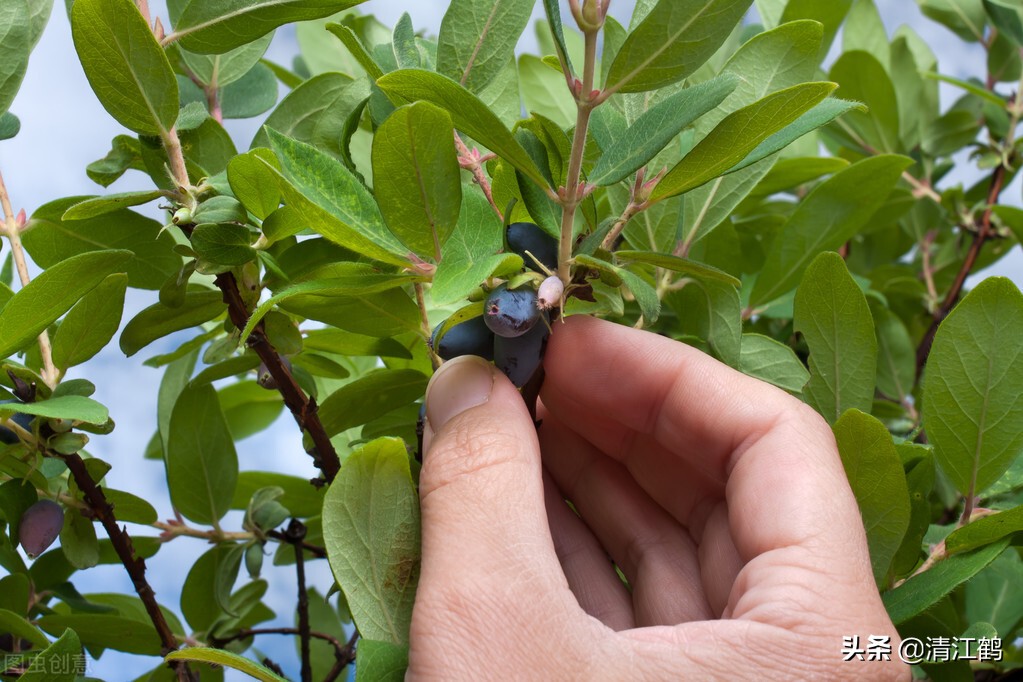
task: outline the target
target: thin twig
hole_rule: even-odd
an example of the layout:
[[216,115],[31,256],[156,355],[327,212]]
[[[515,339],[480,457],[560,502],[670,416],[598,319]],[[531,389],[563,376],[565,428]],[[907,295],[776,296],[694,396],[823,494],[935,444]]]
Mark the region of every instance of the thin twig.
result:
[[360,635],[356,629],[344,647],[342,652],[336,654],[336,660],[334,665],[324,679],[324,682],[333,682],[339,677],[345,666],[354,661],[356,657],[356,645]]
[[[315,400],[305,394],[267,337],[262,319],[256,326],[246,342],[258,355],[275,381],[284,400],[299,426],[310,435],[314,445],[311,455],[327,482],[332,482],[340,467],[339,458],[319,418]],[[242,298],[234,275],[230,271],[216,275],[215,284],[221,289],[231,322],[240,330],[246,326],[249,318],[249,312]]]
[[[4,230],[11,245],[12,258],[18,272],[22,287],[27,286],[30,281],[24,250],[21,240],[21,232],[22,226],[14,213],[2,174],[0,174],[0,202],[2,206],[4,217]],[[55,387],[59,381],[60,373],[54,365],[52,358],[52,346],[47,332],[44,328],[38,337],[38,342],[43,365],[42,370],[42,379],[51,389]]]
[[992,235],[992,219],[993,210],[1003,189],[1006,176],[1006,168],[1001,164],[993,172],[985,210],[966,256],[956,276],[941,305],[933,314],[931,323],[917,349],[916,360],[917,377],[919,378],[927,361],[936,332],[941,323],[948,315],[957,303],[966,280],[972,271],[984,244]]
[[558,275],[567,288],[571,281],[570,266],[574,241],[574,227],[576,211],[581,201],[581,189],[582,166],[590,117],[593,110],[599,102],[600,94],[593,91],[595,76],[598,32],[594,29],[584,33],[585,51],[583,78],[575,95],[577,107],[577,116],[565,187],[559,193],[562,205],[562,218],[559,245],[559,260]]
[[470,150],[462,140],[458,132],[454,130],[454,140],[458,154],[459,163],[462,168],[471,172],[475,182],[482,190],[490,205],[500,220],[504,221],[503,214],[494,201],[493,194],[490,182],[482,168],[485,157],[481,157],[478,150]]
[[292,518],[285,533],[286,540],[294,547],[298,594],[297,611],[301,658],[301,676],[302,682],[312,682],[312,673],[310,643],[309,605],[306,585],[303,549],[301,545],[306,535],[307,528],[299,519]]
[[420,313],[420,318],[422,335],[426,344],[428,354],[434,371],[438,370],[442,363],[441,359],[437,354],[431,343],[432,333],[428,317],[423,285],[417,281],[414,285],[417,303]]
[[[280,627],[278,628],[255,628],[242,630],[228,637],[216,637],[209,640],[209,645],[216,648],[223,648],[226,644],[258,635],[274,634],[281,635],[300,635],[299,629],[291,627]],[[358,631],[355,632],[347,643],[343,643],[335,637],[326,633],[310,630],[309,637],[325,641],[331,644],[335,651],[335,658],[339,661],[343,660],[345,665],[355,660],[355,645],[359,637]]]
[[[100,521],[106,532],[116,553],[124,566],[143,605],[156,630],[162,644],[161,653],[165,656],[178,648],[178,643],[163,614],[156,600],[155,595],[145,576],[146,568],[144,559],[135,555],[131,540],[126,530],[119,526],[112,508],[101,487],[94,482],[85,466],[84,462],[78,454],[60,455],[48,452],[49,455],[58,457],[64,461],[76,484],[83,494],[85,500],[89,505],[93,517]],[[185,661],[173,661],[167,664],[177,672],[179,680],[197,680]]]

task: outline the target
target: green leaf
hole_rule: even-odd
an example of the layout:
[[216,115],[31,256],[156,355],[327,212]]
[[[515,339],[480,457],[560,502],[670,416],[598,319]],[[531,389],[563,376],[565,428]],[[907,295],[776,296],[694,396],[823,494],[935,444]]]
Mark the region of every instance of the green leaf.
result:
[[877,344],[872,320],[865,296],[850,275],[842,258],[837,253],[824,253],[817,257],[806,271],[795,297],[794,329],[803,334],[810,351],[809,364],[811,376],[803,391],[804,400],[822,414],[829,423],[835,424],[846,410],[853,408],[869,413],[872,403],[876,370]]
[[945,546],[948,553],[952,554],[972,550],[998,541],[1013,534],[1023,532],[1023,504],[1008,510],[985,516],[956,529],[945,539]]
[[566,43],[559,3],[555,0],[543,0],[543,4],[550,32],[554,42],[555,49],[558,54],[560,60],[565,68],[566,73],[571,74],[573,71],[570,53]]
[[849,409],[833,426],[844,469],[857,501],[866,532],[875,581],[882,587],[888,583],[892,561],[901,544],[909,526],[910,516],[909,492],[903,466],[888,429],[877,419],[856,409]]
[[337,266],[353,266],[339,276],[300,282],[289,286],[262,302],[252,313],[242,333],[242,338],[248,338],[259,322],[273,307],[297,296],[335,297],[358,297],[390,290],[418,280],[408,275],[396,273],[379,273],[364,264],[354,263],[338,263]]
[[161,303],[156,303],[141,311],[125,326],[119,341],[121,350],[129,357],[154,341],[173,332],[199,325],[224,313],[225,308],[220,291],[193,291],[187,293],[182,304],[175,307],[169,307]]
[[107,499],[116,510],[116,516],[119,522],[127,522],[150,525],[158,521],[158,514],[154,507],[147,501],[131,493],[113,489],[103,488]]
[[78,634],[83,644],[89,647],[109,648],[123,652],[154,656],[161,653],[162,644],[153,626],[134,618],[117,615],[75,613],[65,615],[61,614],[47,615],[39,619],[39,626],[45,631],[53,635],[64,632],[68,627]]
[[264,125],[255,136],[250,146],[254,148],[271,147],[266,128],[271,129],[296,140],[310,144],[336,157],[342,158],[339,138],[351,111],[370,94],[365,80],[355,81],[344,74],[329,72],[314,77],[302,83],[287,95],[267,118]]
[[375,81],[384,75],[383,71],[366,49],[356,34],[349,26],[333,23],[326,24],[326,30],[333,34],[341,41],[358,63],[367,73],[371,79]]
[[[248,73],[259,62],[272,40],[274,34],[270,33],[260,39],[221,54],[211,55],[200,55],[181,49],[181,58],[192,74],[202,83],[215,89],[220,89],[236,82]],[[172,16],[172,22],[176,19]]]
[[123,175],[129,169],[146,170],[142,162],[140,144],[137,137],[125,135],[118,135],[112,141],[111,149],[105,157],[89,164],[86,168],[86,174],[95,182],[106,188]]
[[25,74],[31,49],[31,31],[29,23],[29,8],[26,0],[15,0],[11,2],[5,2],[0,9],[0,49],[5,57],[0,64],[0,112],[6,112],[14,100]]
[[604,272],[609,272],[620,280],[634,296],[647,323],[653,323],[660,315],[660,301],[654,288],[642,278],[634,273],[616,265],[580,253],[574,259],[577,264],[597,269]]
[[410,472],[408,455],[401,439],[379,439],[366,445],[349,456],[343,463],[335,481],[327,491],[323,509],[323,532],[331,569],[346,598],[358,630],[367,638],[402,645],[407,644],[414,595],[420,567],[419,502]]
[[794,121],[762,142],[741,161],[726,172],[731,173],[742,170],[782,150],[803,136],[827,124],[853,110],[863,110],[863,105],[858,102],[827,98],[802,115]]
[[1023,420],[1023,396],[1017,388],[1023,384],[1023,358],[1016,347],[1006,348],[1005,341],[1023,336],[1023,295],[1009,279],[993,277],[983,281],[961,301],[937,329],[929,357],[924,380],[922,419],[929,441],[934,445],[937,462],[958,490],[965,495],[978,495],[1001,476],[1023,450],[1023,431],[1017,427]]
[[4,632],[29,641],[37,648],[44,648],[51,644],[49,640],[24,617],[11,611],[4,609],[0,609],[0,628]]
[[118,273],[109,276],[94,289],[83,297],[66,315],[54,337],[52,350],[54,364],[61,370],[86,362],[106,346],[120,325],[128,280],[127,275]]
[[218,395],[229,429],[234,440],[238,441],[265,430],[276,420],[283,410],[284,404],[277,392],[268,391],[260,386],[254,381],[240,381],[228,385],[218,391]]
[[645,165],[685,128],[696,119],[719,105],[738,85],[739,80],[734,74],[724,74],[709,81],[682,90],[665,98],[643,113],[604,153],[589,175],[589,182],[601,186],[613,184],[622,180]]
[[687,259],[662,253],[627,250],[616,251],[616,256],[619,260],[629,262],[641,262],[682,274],[699,280],[720,282],[737,288],[741,285],[740,281],[728,273],[708,265]]
[[387,74],[377,81],[380,88],[390,95],[413,101],[428,101],[448,111],[456,128],[470,136],[500,156],[540,186],[545,188],[549,184],[528,154],[501,121],[481,100],[454,81],[439,74],[417,69],[406,69]]
[[793,394],[799,394],[811,376],[792,348],[769,337],[758,334],[743,334],[739,366],[739,370],[746,374],[768,382]]
[[502,276],[517,272],[522,269],[522,258],[515,254],[500,253],[503,248],[503,226],[481,192],[465,192],[463,198],[460,215],[455,230],[443,248],[443,258],[438,265],[430,291],[434,304],[445,305],[464,298],[490,276]]
[[497,76],[513,56],[515,47],[529,20],[535,0],[452,0],[441,22],[437,51],[437,72],[459,83],[471,92],[479,93]]
[[362,639],[359,643],[359,659],[356,668],[355,682],[400,682],[405,679],[406,670],[408,666],[408,647],[391,643],[369,639]]
[[284,310],[358,334],[383,337],[419,330],[421,326],[419,308],[406,292],[400,289],[392,289],[378,293],[355,297],[338,298],[325,296],[305,295],[295,296],[280,304]]
[[88,219],[113,212],[123,208],[140,205],[148,203],[165,195],[164,190],[145,190],[147,191],[128,192],[91,198],[72,205],[61,217],[63,221]]
[[191,245],[200,260],[215,266],[240,266],[255,259],[256,253],[251,245],[252,235],[245,225],[224,222],[218,223],[211,222],[196,225],[191,235]]
[[742,338],[741,308],[739,291],[733,285],[715,280],[701,280],[697,279],[686,283],[679,291],[669,293],[665,300],[677,314],[678,321],[672,330],[675,334],[692,336],[705,341],[714,357],[732,367],[738,367],[740,363]]
[[82,650],[82,644],[74,630],[69,628],[62,633],[59,638],[48,646],[32,660],[25,673],[17,678],[23,682],[74,682],[86,673],[86,660]]
[[257,148],[247,153],[237,156],[230,161],[227,169],[228,181],[235,196],[244,206],[260,220],[264,220],[279,207],[281,196],[275,175],[267,170],[267,164],[272,166],[277,163],[276,158],[269,150]]
[[20,130],[21,124],[17,116],[8,111],[0,114],[0,141],[10,139],[16,136]]
[[88,197],[71,197],[46,204],[33,213],[23,237],[24,246],[38,266],[48,269],[69,258],[83,253],[114,249],[126,249],[132,252],[132,259],[125,265],[130,287],[158,290],[165,280],[181,268],[181,257],[173,252],[174,239],[170,233],[161,233],[161,224],[127,209],[84,220],[65,221],[61,218],[67,210]]
[[97,537],[93,521],[83,516],[80,510],[73,507],[69,507],[65,509],[63,526],[60,532],[61,549],[70,564],[78,569],[87,569],[97,565],[99,558],[99,551]]
[[196,560],[189,570],[183,584],[180,599],[181,613],[194,630],[205,632],[224,611],[230,597],[230,593],[239,572],[242,557],[243,545],[236,543],[221,543],[208,550]]
[[1023,582],[1023,563],[1016,552],[1010,551],[1002,554],[987,567],[966,584],[964,593],[965,609],[965,617],[972,623],[971,630],[987,622],[990,630],[985,636],[1011,638],[1017,625],[1023,617],[1023,591],[1018,589]]
[[[755,36],[742,45],[723,67],[723,72],[737,76],[740,80],[738,87],[719,107],[697,120],[693,127],[700,138],[709,132],[729,114],[760,99],[773,91],[800,84],[815,77],[822,38],[822,26],[814,21],[792,21]],[[709,234],[729,216],[771,168],[774,160],[767,160],[746,170],[730,173],[685,194],[682,201],[683,205],[680,237],[694,244]]]
[[71,12],[72,34],[77,52],[93,90],[108,113],[125,127],[143,135],[162,136],[175,124],[179,107],[177,83],[167,57],[132,0],[76,0]]
[[845,52],[832,67],[829,77],[840,85],[840,93],[845,98],[863,102],[870,111],[849,113],[839,125],[852,130],[858,142],[863,142],[882,152],[893,152],[899,149],[900,122],[896,92],[890,78],[881,63],[871,54],[863,51]]
[[307,517],[319,515],[322,505],[322,499],[325,489],[312,487],[308,479],[283,474],[260,471],[241,471],[239,475],[232,502],[232,509],[246,510],[253,495],[258,490],[269,487],[276,487],[283,490],[283,495],[276,500],[288,509],[294,517]]
[[167,38],[176,37],[184,48],[200,54],[220,54],[251,42],[284,24],[322,18],[360,4],[365,0],[224,0],[214,3],[203,0],[192,0],[182,12],[173,33]]
[[363,424],[416,400],[424,394],[428,379],[419,371],[408,369],[380,369],[345,385],[324,399],[319,407],[319,415],[324,428],[329,436]]
[[222,114],[224,119],[252,118],[264,113],[273,107],[277,103],[278,93],[277,81],[272,70],[263,64],[257,64],[241,78],[222,89],[220,93]]
[[201,524],[214,524],[229,510],[238,474],[238,461],[232,438],[215,391],[210,385],[198,387],[185,387],[178,399],[171,416],[166,457],[168,486],[174,507],[188,519]]
[[518,68],[522,98],[527,111],[540,114],[556,122],[559,127],[569,128],[575,123],[577,108],[571,93],[566,86],[564,75],[549,64],[534,56],[526,54],[518,58]]
[[752,3],[752,0],[660,0],[630,34],[618,52],[608,74],[605,87],[613,92],[642,92],[666,86],[684,79],[694,72],[720,47]]
[[342,163],[309,145],[288,138],[268,128],[271,144],[281,163],[281,172],[267,164],[270,170],[282,178],[281,188],[286,202],[299,211],[314,230],[335,243],[381,261],[397,265],[408,265],[404,255],[408,251],[386,227],[376,202],[365,186],[354,177]]
[[953,555],[937,562],[929,569],[910,578],[900,586],[883,594],[882,599],[886,609],[894,624],[898,625],[929,608],[958,586],[971,578],[994,560],[1008,546],[1008,539],[1003,539],[974,551]]
[[883,155],[859,161],[836,174],[816,187],[801,203],[783,227],[771,246],[763,269],[759,274],[750,297],[750,306],[758,306],[769,302],[791,290],[799,280],[811,260],[822,252],[837,249],[856,234],[883,204],[899,179],[903,170],[911,164],[911,160],[903,156]]
[[427,102],[420,102],[398,109],[378,128],[374,136],[372,158],[374,191],[383,217],[391,232],[416,254],[440,260],[442,247],[457,224],[462,199],[461,172],[452,140],[453,128],[451,119],[447,112]]
[[984,7],[992,22],[1001,34],[1009,37],[1018,45],[1023,45],[1023,9],[1013,0],[984,0]]
[[121,250],[79,254],[56,264],[46,270],[15,294],[0,311],[0,357],[5,357],[22,348],[74,305],[80,298],[93,289],[110,274],[123,271],[131,252]]
[[50,418],[55,418],[85,422],[91,424],[102,424],[106,422],[109,416],[107,408],[93,399],[78,395],[64,395],[31,403],[17,404],[15,410],[13,404],[0,404],[0,414],[13,414],[14,411]]
[[955,33],[963,40],[973,42],[984,42],[984,31],[986,20],[984,6],[981,0],[917,0],[924,15],[944,25]]
[[766,97],[729,115],[716,127],[659,182],[652,196],[652,200],[661,200],[684,193],[701,185],[720,175],[741,161],[761,143],[823,100],[836,87],[831,83],[806,83],[781,90]]
[[304,348],[308,350],[319,350],[346,356],[353,356],[386,357],[404,359],[411,359],[411,355],[406,347],[391,338],[377,338],[356,334],[338,329],[310,330],[304,342]]
[[915,350],[907,329],[898,316],[874,299],[870,299],[869,303],[874,322],[879,351],[876,382],[878,390],[887,396],[901,402],[906,397],[910,395],[915,382]]
[[280,676],[263,666],[238,654],[226,650],[203,647],[188,647],[166,655],[164,660],[169,662],[176,660],[205,663],[237,670],[261,682],[287,682],[286,678]]

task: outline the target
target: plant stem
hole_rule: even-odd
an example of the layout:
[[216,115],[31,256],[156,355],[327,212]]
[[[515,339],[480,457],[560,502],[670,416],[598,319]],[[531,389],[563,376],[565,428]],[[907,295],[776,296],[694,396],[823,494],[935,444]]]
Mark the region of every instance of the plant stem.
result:
[[417,304],[420,312],[421,329],[427,348],[431,363],[435,372],[439,368],[442,363],[439,357],[430,345],[430,339],[432,336],[432,331],[430,327],[425,300],[424,289],[422,283],[416,282],[414,286]]
[[[222,638],[211,638],[208,642],[210,646],[221,648],[228,643],[259,635],[271,634],[288,635],[300,635],[298,628],[281,627],[279,628],[254,628],[242,630],[228,637]],[[347,644],[343,644],[335,637],[326,633],[315,631],[310,631],[309,636],[314,639],[319,639],[329,643],[335,648],[335,657],[339,660],[344,660],[346,665],[355,660],[355,643],[359,636],[356,631]]]
[[170,167],[175,183],[182,189],[190,187],[190,181],[187,173],[186,166],[179,138],[175,127],[173,127],[163,135],[162,138],[168,157]]
[[467,147],[457,131],[454,131],[454,140],[458,154],[461,167],[471,172],[475,182],[482,190],[490,205],[500,220],[504,222],[504,216],[494,201],[491,183],[482,169],[483,159]]
[[177,537],[189,537],[207,540],[208,542],[213,543],[241,541],[248,541],[256,538],[256,534],[246,531],[233,532],[220,530],[203,530],[192,527],[179,522],[165,522],[157,521],[150,525],[161,531],[161,540],[165,542],[172,540]]
[[994,208],[1004,187],[1006,172],[1005,165],[1000,165],[993,172],[985,210],[966,256],[951,287],[948,291],[940,307],[934,312],[930,326],[919,344],[916,357],[917,377],[919,378],[927,361],[936,332],[941,323],[948,315],[957,303],[966,279],[971,273],[983,246],[992,237],[992,224],[991,219]]
[[[124,566],[147,613],[154,626],[162,644],[161,654],[165,655],[177,649],[178,643],[165,618],[155,598],[155,593],[147,581],[145,575],[146,568],[144,559],[136,557],[129,535],[118,524],[112,508],[103,491],[92,479],[85,466],[84,462],[78,454],[60,455],[48,452],[47,454],[62,459],[89,506],[94,517],[101,522],[119,558]],[[167,665],[176,670],[179,680],[190,680],[197,679],[184,661],[173,661]]]
[[559,244],[559,261],[558,276],[567,287],[571,279],[570,264],[574,239],[574,230],[575,214],[580,202],[580,183],[583,159],[590,116],[598,101],[594,97],[593,89],[596,65],[597,31],[586,31],[585,36],[585,56],[581,92],[576,94],[577,117],[568,170],[562,201],[562,215],[561,234]]
[[297,610],[301,657],[301,676],[302,682],[312,682],[312,669],[311,664],[309,608],[308,595],[306,591],[306,584],[302,543],[306,535],[306,527],[299,519],[292,518],[284,535],[288,542],[293,546],[295,553],[298,594]]
[[[0,202],[2,206],[4,217],[4,230],[11,245],[12,257],[19,275],[22,287],[27,286],[30,281],[24,250],[20,236],[21,228],[14,213],[2,174],[0,174]],[[42,379],[51,389],[55,387],[59,381],[60,373],[53,364],[52,355],[52,346],[47,332],[45,328],[39,335],[38,340],[42,362]]]
[[[304,393],[265,334],[264,324],[261,320],[245,342],[256,352],[275,381],[286,405],[292,413],[300,428],[309,433],[314,445],[311,455],[327,482],[332,482],[340,467],[339,458],[319,418],[315,400]],[[221,289],[230,319],[237,329],[244,329],[248,321],[249,313],[238,289],[237,281],[231,272],[216,275],[215,284]]]

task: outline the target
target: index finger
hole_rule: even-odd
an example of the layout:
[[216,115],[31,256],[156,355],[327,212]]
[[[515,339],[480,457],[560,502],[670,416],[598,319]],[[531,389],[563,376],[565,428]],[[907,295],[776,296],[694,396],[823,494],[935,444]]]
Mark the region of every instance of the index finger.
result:
[[[671,339],[584,316],[574,316],[554,329],[545,360],[546,378],[542,396],[546,408],[607,454],[620,459],[640,458],[656,444],[724,484],[733,538],[744,561],[772,549],[806,544],[846,559],[856,546],[867,556],[858,510],[842,468],[830,429],[812,410],[779,389],[745,375],[684,344]],[[721,490],[704,493],[721,499]],[[711,506],[694,504],[695,510]]]

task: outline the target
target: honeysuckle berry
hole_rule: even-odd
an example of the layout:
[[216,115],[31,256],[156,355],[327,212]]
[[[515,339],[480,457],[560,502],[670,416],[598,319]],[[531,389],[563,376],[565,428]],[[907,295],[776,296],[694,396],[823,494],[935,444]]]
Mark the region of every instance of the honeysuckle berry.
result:
[[540,311],[537,305],[537,292],[529,286],[513,290],[507,288],[507,284],[502,284],[493,290],[488,296],[484,304],[484,319],[487,325],[496,335],[511,338],[523,335],[535,326],[540,316]]

